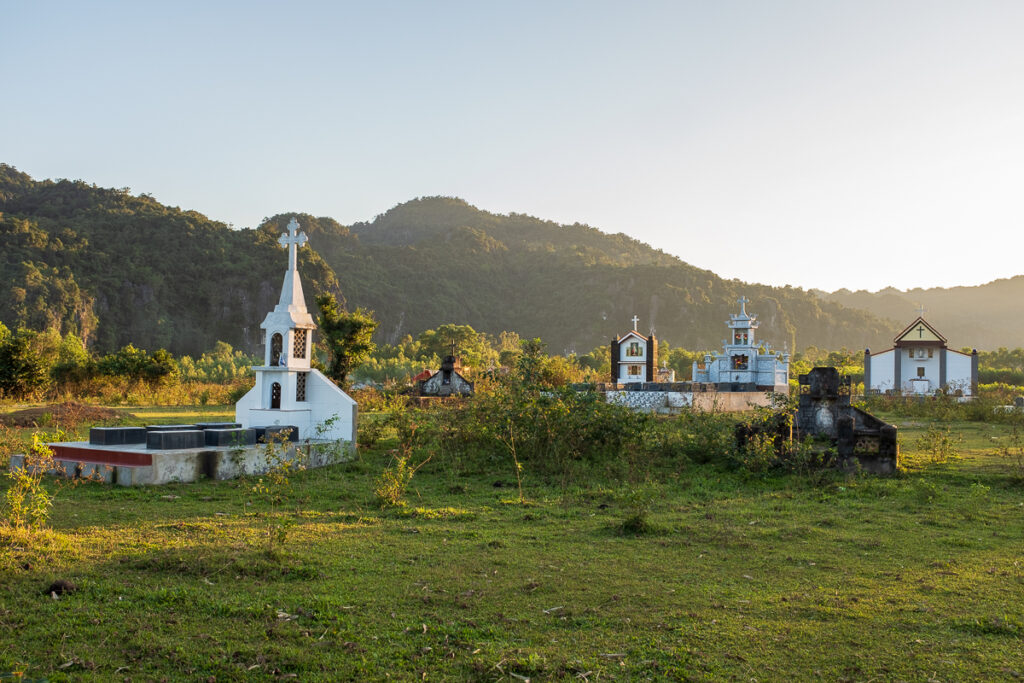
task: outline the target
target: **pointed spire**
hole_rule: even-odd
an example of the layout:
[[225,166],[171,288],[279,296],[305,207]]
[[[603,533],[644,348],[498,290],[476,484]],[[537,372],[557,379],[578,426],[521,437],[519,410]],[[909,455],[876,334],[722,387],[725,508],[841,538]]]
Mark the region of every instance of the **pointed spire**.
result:
[[284,278],[281,294],[277,308],[295,312],[306,312],[306,306],[301,281],[298,270],[298,258],[297,254],[298,248],[304,245],[308,240],[305,234],[299,231],[299,224],[296,219],[292,218],[288,225],[288,233],[282,234],[278,241],[281,246],[289,249],[289,266]]

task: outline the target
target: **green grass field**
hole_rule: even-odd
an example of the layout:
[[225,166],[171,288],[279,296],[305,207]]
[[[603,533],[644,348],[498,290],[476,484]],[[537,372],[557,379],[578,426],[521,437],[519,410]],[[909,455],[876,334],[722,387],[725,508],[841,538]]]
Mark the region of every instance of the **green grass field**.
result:
[[[291,677],[300,680],[809,680],[1016,680],[1024,675],[1024,482],[1012,461],[995,453],[1011,437],[1000,425],[957,423],[950,428],[964,437],[960,458],[935,464],[912,443],[929,425],[919,422],[900,425],[907,470],[898,476],[747,476],[704,464],[662,474],[651,509],[652,531],[638,537],[621,532],[629,490],[620,484],[550,487],[524,474],[525,505],[519,502],[513,471],[457,477],[435,461],[415,475],[406,509],[381,510],[372,493],[374,480],[389,460],[387,441],[352,463],[296,474],[277,505],[253,490],[254,479],[130,489],[88,483],[59,488],[49,529],[32,537],[7,533],[0,548],[0,678],[67,680],[241,680]],[[135,415],[142,423],[220,419],[221,413],[159,409]],[[77,590],[54,600],[46,588],[58,578],[76,583]]]

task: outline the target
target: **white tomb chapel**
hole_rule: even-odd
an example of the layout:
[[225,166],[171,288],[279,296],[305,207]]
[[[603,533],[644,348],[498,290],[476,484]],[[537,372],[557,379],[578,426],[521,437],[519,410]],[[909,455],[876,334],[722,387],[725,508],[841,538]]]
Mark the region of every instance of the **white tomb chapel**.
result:
[[[706,354],[703,363],[693,362],[692,382],[715,383],[720,391],[740,391],[754,389],[760,391],[789,392],[788,380],[789,352],[777,353],[767,345],[763,348],[755,343],[755,330],[760,326],[755,316],[750,316],[745,310],[745,304],[750,301],[744,296],[737,301],[741,306],[740,314],[730,314],[730,320],[726,322],[731,334],[731,340],[723,340],[724,354]],[[743,389],[738,385],[747,385]]]
[[288,233],[281,236],[278,242],[289,250],[289,267],[285,274],[279,302],[261,324],[265,348],[265,364],[255,367],[255,386],[236,403],[236,420],[245,428],[261,426],[295,426],[300,440],[341,440],[356,444],[357,403],[321,372],[311,367],[312,333],[317,327],[307,309],[297,265],[297,250],[308,241],[306,235],[299,231],[299,223],[293,218],[288,225]]
[[637,331],[638,318],[635,314],[632,319],[634,329],[626,334],[612,339],[610,345],[611,379],[612,383],[654,382],[658,380],[657,373],[657,340],[653,333],[648,338]]
[[978,358],[977,349],[968,354],[947,348],[947,339],[923,318],[924,309],[919,309],[919,317],[895,337],[893,348],[873,354],[866,348],[864,358],[864,382],[866,393],[894,393],[924,395],[942,391],[964,396],[976,395],[978,380]]

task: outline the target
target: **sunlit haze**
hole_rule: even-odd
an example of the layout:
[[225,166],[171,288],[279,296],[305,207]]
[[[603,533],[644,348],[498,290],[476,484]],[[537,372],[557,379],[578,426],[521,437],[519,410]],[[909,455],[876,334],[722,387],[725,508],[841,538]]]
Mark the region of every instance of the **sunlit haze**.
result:
[[1024,199],[1024,2],[461,2],[285,3],[9,2],[0,3],[0,55],[6,100],[0,111],[0,160],[39,179],[68,178],[150,194],[163,203],[195,210],[238,227],[254,227],[265,216],[294,211],[332,217],[345,224],[362,221],[416,196],[455,195],[487,211],[525,213],[563,223],[583,222],[609,233],[622,232],[727,278],[826,289],[971,285],[1020,274]]

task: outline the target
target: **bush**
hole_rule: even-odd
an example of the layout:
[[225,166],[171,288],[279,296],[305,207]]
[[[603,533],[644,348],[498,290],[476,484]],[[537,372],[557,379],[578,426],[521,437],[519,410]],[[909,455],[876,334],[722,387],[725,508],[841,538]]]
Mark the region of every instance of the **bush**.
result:
[[43,479],[54,466],[53,452],[38,434],[33,434],[32,443],[22,466],[7,473],[10,483],[5,495],[5,504],[3,510],[3,519],[8,526],[18,529],[38,529],[46,522],[52,502],[52,497],[43,484]]
[[625,534],[640,535],[651,532],[653,528],[649,520],[650,510],[654,502],[661,494],[660,488],[650,484],[643,484],[629,488],[622,500],[625,515],[620,526],[620,531]]
[[941,429],[932,425],[927,431],[915,440],[915,447],[928,455],[932,463],[940,463],[959,457],[959,446],[964,438],[960,435],[953,436],[949,428]]

